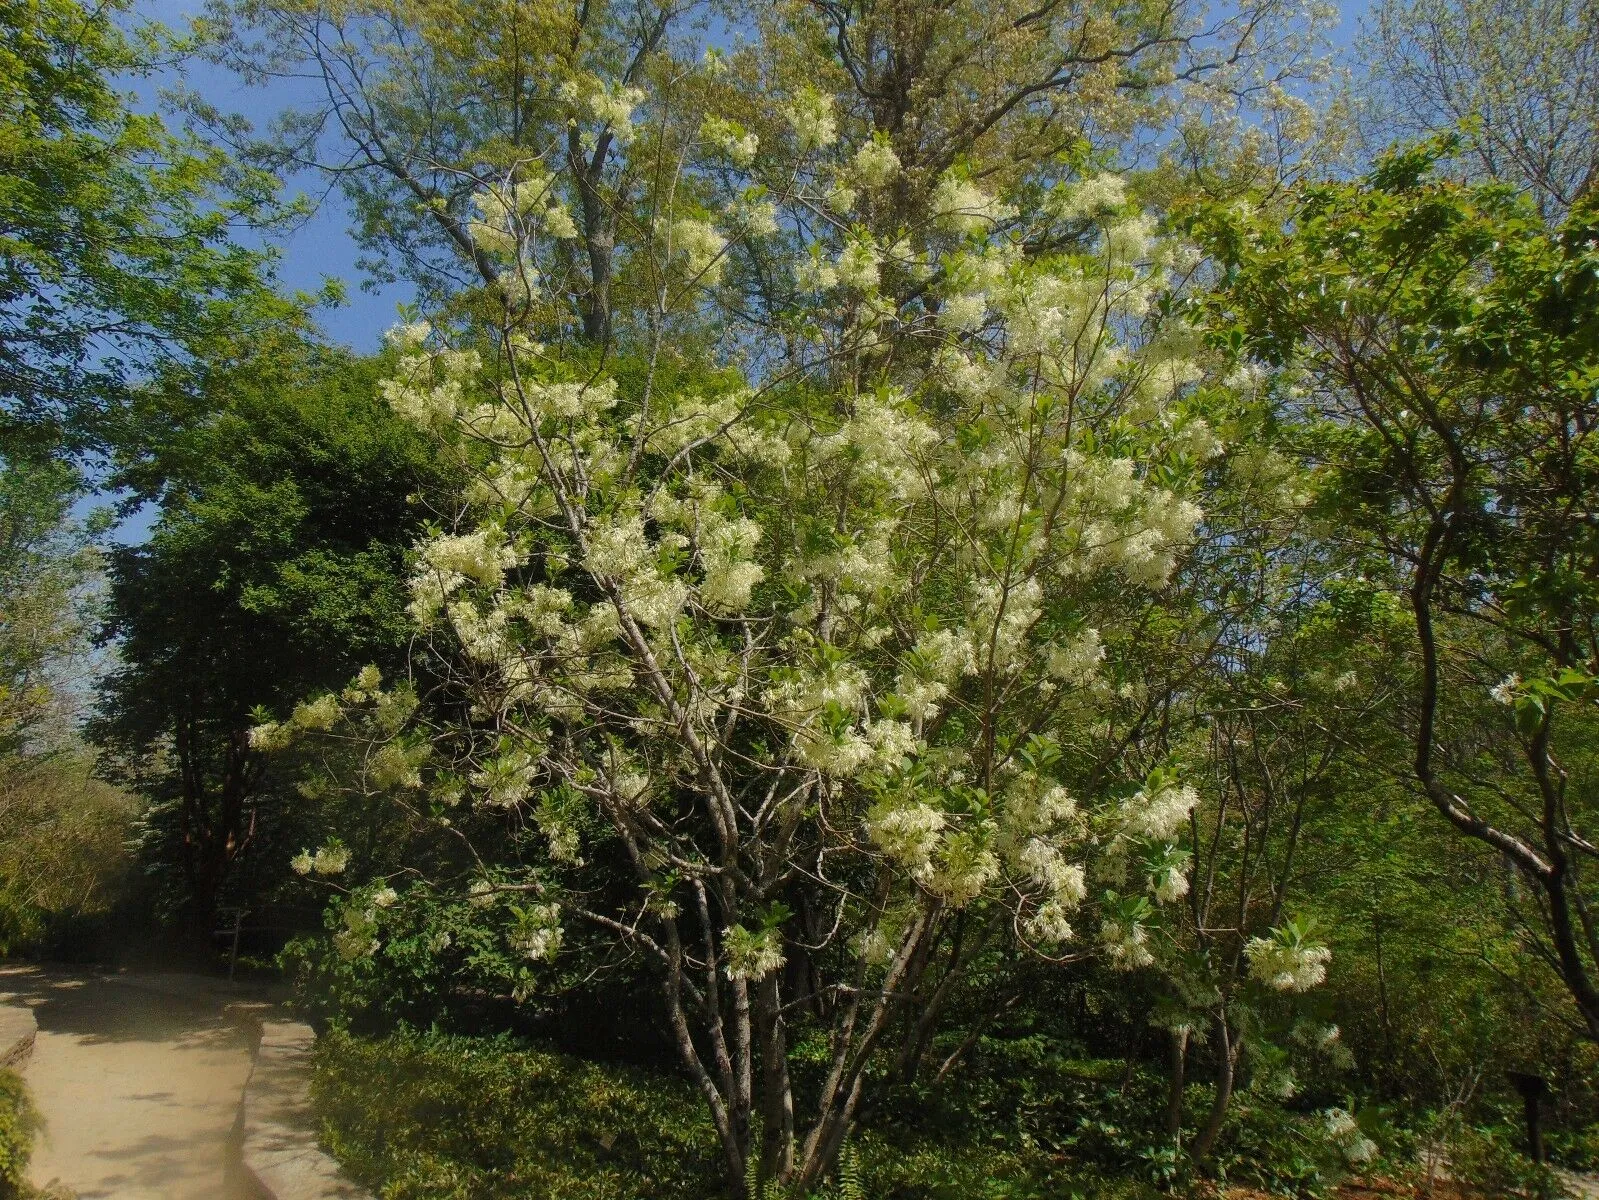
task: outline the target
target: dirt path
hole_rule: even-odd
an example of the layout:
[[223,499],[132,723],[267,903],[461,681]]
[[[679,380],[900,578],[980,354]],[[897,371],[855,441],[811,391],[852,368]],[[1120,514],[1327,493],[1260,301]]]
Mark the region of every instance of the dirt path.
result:
[[33,1006],[40,1030],[25,1075],[48,1126],[29,1170],[36,1183],[60,1182],[86,1200],[243,1200],[226,1169],[228,1144],[249,1066],[249,1051],[242,1034],[221,1019],[222,996],[199,984],[189,988],[166,981],[158,991],[99,975],[21,967],[0,968],[0,1000]]

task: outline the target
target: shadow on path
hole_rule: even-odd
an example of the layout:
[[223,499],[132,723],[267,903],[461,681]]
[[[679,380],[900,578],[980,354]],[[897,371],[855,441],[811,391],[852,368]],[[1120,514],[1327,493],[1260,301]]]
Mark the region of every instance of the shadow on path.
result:
[[114,1197],[123,1200],[238,1200],[250,1195],[228,1181],[227,1160],[239,1099],[249,1071],[249,1046],[242,1032],[222,1021],[222,998],[201,979],[186,985],[180,977],[161,977],[159,992],[92,971],[3,966],[0,970],[0,1000],[32,1007],[40,1030],[25,1075],[47,1125],[29,1172],[37,1184],[60,1181],[86,1200]]

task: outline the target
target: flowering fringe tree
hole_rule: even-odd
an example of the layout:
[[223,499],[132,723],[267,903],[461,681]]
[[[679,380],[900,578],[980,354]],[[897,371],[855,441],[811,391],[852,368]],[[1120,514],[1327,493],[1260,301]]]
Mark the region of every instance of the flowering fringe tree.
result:
[[[1183,256],[1105,175],[1049,192],[1045,216],[1073,234],[1045,251],[1010,233],[1016,206],[952,170],[928,184],[918,220],[884,238],[849,217],[864,195],[904,180],[895,153],[878,139],[842,146],[830,98],[804,91],[786,101],[788,129],[775,149],[730,120],[631,122],[641,95],[588,80],[567,87],[579,139],[617,139],[676,167],[652,183],[650,212],[626,247],[628,285],[647,294],[636,357],[615,364],[541,335],[559,298],[573,223],[553,166],[528,160],[479,196],[472,246],[492,262],[489,323],[397,329],[389,403],[454,449],[472,480],[455,520],[416,548],[412,614],[428,645],[426,703],[369,675],[254,734],[265,749],[311,734],[346,738],[360,750],[356,790],[400,803],[452,836],[462,805],[538,825],[548,861],[531,868],[483,858],[466,887],[482,905],[518,903],[510,938],[530,960],[555,957],[573,920],[654,961],[677,1050],[708,1105],[736,1188],[756,1158],[759,1178],[810,1187],[831,1167],[858,1113],[872,1062],[912,1071],[972,960],[1005,943],[1061,960],[1103,950],[1121,967],[1145,966],[1158,907],[1188,888],[1176,839],[1198,797],[1174,769],[1121,779],[1112,647],[1165,582],[1202,516],[1185,494],[1217,446],[1193,399],[1211,388],[1192,330],[1158,314]],[[713,369],[688,369],[676,341],[712,310],[718,281],[760,247],[791,259],[781,356],[747,328]],[[380,947],[387,883],[359,884],[340,950],[357,955]],[[823,1048],[811,1111],[796,1113],[789,1041],[796,1025]],[[692,198],[708,171],[747,171],[754,186],[716,220]],[[625,894],[592,886],[596,841],[624,854],[633,882]],[[346,866],[336,845],[298,862],[307,871]]]

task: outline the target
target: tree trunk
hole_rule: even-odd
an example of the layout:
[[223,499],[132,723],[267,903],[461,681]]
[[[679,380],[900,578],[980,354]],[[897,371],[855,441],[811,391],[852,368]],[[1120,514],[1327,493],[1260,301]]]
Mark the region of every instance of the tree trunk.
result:
[[1180,1146],[1185,1078],[1186,1054],[1191,1031],[1185,1026],[1172,1029],[1170,1033],[1170,1065],[1166,1122],[1166,1133],[1175,1146]]
[[761,1102],[763,1121],[760,1161],[762,1178],[787,1183],[794,1169],[794,1114],[792,1090],[787,1064],[786,1026],[781,1013],[780,972],[774,972],[761,981],[757,997],[758,1023],[762,1062],[762,1091]]
[[220,777],[212,781],[202,766],[201,751],[195,745],[204,736],[186,725],[181,725],[176,739],[180,763],[182,860],[187,893],[182,911],[180,934],[188,948],[207,956],[213,948],[217,907],[234,864],[253,841],[255,816],[252,801],[262,777],[261,766],[249,750],[247,729],[229,730],[223,749]]
[[1207,1122],[1193,1146],[1192,1157],[1197,1166],[1204,1168],[1224,1124],[1234,1087],[1239,1045],[1234,1041],[1224,1012],[1215,1019],[1216,1044],[1219,1056],[1215,1094]]

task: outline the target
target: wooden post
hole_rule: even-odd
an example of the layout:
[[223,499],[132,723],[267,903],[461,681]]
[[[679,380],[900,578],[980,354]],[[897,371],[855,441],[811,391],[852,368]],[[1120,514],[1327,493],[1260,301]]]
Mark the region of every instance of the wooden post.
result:
[[242,922],[247,910],[239,907],[236,912],[232,935],[229,972],[228,978],[230,982],[234,981],[240,938]]

